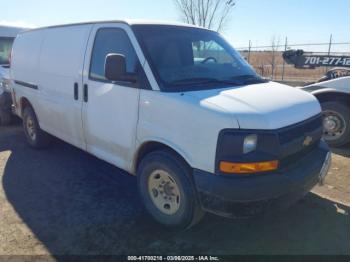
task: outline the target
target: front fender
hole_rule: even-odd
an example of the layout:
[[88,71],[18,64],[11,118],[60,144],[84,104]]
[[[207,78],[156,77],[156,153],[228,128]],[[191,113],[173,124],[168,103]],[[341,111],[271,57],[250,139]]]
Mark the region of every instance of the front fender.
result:
[[341,93],[350,94],[350,77],[344,77],[342,78],[338,78],[327,81],[322,82],[310,85],[303,88],[302,89],[309,92],[314,93],[316,94],[329,92],[330,93]]
[[349,93],[332,88],[320,87],[319,86],[317,90],[315,85],[314,87],[316,89],[314,90],[304,90],[307,91],[316,97],[318,101],[322,104],[322,103],[332,101],[336,101],[345,103],[349,105],[350,103],[350,93]]
[[347,94],[345,93],[340,91],[333,88],[319,87],[320,88],[313,91],[311,91],[311,94],[315,95],[313,96],[317,96],[319,95],[328,93],[339,94]]
[[139,153],[141,148],[146,144],[151,143],[158,143],[170,148],[178,154],[186,161],[188,165],[193,166],[193,162],[192,158],[188,155],[184,149],[173,143],[172,142],[162,138],[158,137],[154,137],[148,136],[150,137],[142,137],[142,139],[141,140],[137,139],[136,150],[135,149],[136,154],[134,156],[132,169],[135,171],[137,157]]

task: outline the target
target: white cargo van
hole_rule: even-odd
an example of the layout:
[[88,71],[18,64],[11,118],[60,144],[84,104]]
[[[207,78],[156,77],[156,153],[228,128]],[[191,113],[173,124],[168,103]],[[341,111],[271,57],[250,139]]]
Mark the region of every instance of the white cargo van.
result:
[[244,217],[264,212],[270,209],[288,206],[304,195],[326,176],[330,163],[329,149],[322,140],[322,119],[320,105],[312,95],[300,90],[262,79],[217,32],[184,25],[111,21],[56,26],[33,30],[21,34],[16,38],[13,48],[11,71],[16,112],[23,120],[24,131],[29,144],[36,148],[47,147],[51,134],[137,176],[140,194],[147,210],[158,221],[166,225],[186,227],[198,222],[204,211],[230,217]]
[[11,106],[12,102],[11,97],[9,86],[9,62],[10,54],[13,42],[17,34],[26,29],[22,28],[0,25],[0,126],[3,125],[9,124],[11,120]]

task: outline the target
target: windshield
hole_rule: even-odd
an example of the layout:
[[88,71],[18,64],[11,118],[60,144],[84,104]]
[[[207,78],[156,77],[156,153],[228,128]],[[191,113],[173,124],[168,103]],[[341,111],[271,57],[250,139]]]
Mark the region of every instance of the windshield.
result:
[[265,82],[240,55],[237,51],[233,48],[217,33],[209,30],[186,27],[154,25],[134,25],[133,29],[149,63],[160,85],[161,91],[187,91],[208,89],[221,88],[227,86]]
[[14,39],[12,38],[6,38],[0,37],[0,65],[8,65],[9,63],[9,59],[12,46]]

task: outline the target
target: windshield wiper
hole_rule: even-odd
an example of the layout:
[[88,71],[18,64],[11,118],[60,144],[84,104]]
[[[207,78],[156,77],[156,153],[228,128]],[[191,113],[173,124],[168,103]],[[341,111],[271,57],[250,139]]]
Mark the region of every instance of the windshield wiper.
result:
[[207,78],[206,78],[190,78],[186,79],[182,79],[173,81],[168,83],[169,84],[174,86],[193,85],[215,84],[222,84],[235,85],[239,85],[242,83],[228,79]]
[[243,82],[240,84],[249,84],[260,83],[264,83],[268,82],[267,80],[260,77],[256,75],[238,75],[240,76],[235,76],[229,79],[232,80],[240,80]]

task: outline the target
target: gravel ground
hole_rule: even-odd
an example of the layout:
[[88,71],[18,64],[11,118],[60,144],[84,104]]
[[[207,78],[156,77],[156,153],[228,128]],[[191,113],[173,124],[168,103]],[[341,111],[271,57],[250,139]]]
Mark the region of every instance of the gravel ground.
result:
[[288,210],[267,217],[244,220],[231,220],[209,215],[197,226],[189,230],[181,231],[171,230],[161,227],[146,215],[137,194],[135,178],[112,166],[63,142],[57,141],[50,150],[36,151],[28,148],[20,127],[14,126],[0,129],[0,255],[21,255],[118,254],[126,255],[141,254],[210,254],[214,255],[233,254],[350,254],[350,221],[349,217],[350,205],[350,150],[344,149],[335,152],[332,169],[324,187],[317,188],[304,199]]

